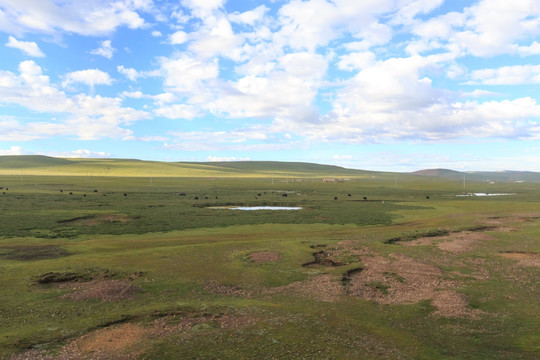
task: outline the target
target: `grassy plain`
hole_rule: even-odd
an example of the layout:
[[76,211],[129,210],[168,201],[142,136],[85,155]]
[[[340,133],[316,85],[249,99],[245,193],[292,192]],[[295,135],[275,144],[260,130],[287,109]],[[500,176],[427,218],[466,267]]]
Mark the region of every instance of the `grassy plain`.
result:
[[[305,164],[278,169],[275,164],[235,164],[224,170],[211,164],[174,166],[169,164],[122,161],[106,170],[106,161],[80,161],[76,165],[54,159],[45,164],[38,158],[36,163],[0,163],[0,295],[0,358],[86,359],[192,359],[313,358],[330,359],[538,359],[540,355],[540,287],[540,183],[502,183],[468,182],[465,189],[461,181],[384,173],[356,172]],[[266,206],[302,206],[299,211],[244,211],[210,208],[235,205]],[[493,197],[457,196],[476,192],[513,194]],[[321,178],[349,179],[338,183],[323,183]]]

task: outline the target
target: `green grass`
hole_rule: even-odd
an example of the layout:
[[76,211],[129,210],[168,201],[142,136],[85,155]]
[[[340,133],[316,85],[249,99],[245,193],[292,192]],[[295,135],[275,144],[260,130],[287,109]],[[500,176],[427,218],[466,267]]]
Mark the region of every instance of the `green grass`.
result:
[[[455,198],[465,190],[459,181],[402,176],[396,183],[394,175],[359,173],[348,181],[325,185],[317,177],[322,170],[319,166],[298,165],[304,175],[302,183],[271,175],[279,165],[199,164],[192,171],[228,171],[236,177],[209,179],[202,177],[161,177],[156,174],[180,165],[155,163],[138,166],[155,170],[153,177],[85,175],[104,165],[103,161],[81,160],[44,165],[34,158],[31,166],[25,168],[21,182],[19,163],[10,164],[13,174],[0,173],[0,258],[0,359],[33,348],[57,354],[66,343],[95,330],[128,322],[149,328],[159,318],[175,324],[188,319],[200,322],[186,330],[140,342],[141,359],[211,358],[234,359],[244,358],[489,359],[537,359],[540,355],[540,324],[538,267],[521,265],[498,254],[509,250],[540,254],[540,185],[532,183],[467,184],[467,192],[508,192],[517,195],[493,198]],[[334,302],[326,302],[300,292],[278,290],[307,282],[317,276],[328,273],[345,290],[354,275],[366,266],[352,249],[343,250],[335,260],[342,266],[301,266],[314,260],[313,252],[338,250],[344,240],[381,257],[399,253],[440,267],[448,279],[460,280],[457,291],[466,295],[471,308],[485,312],[479,319],[437,317],[429,299],[412,304],[384,305],[343,294]],[[133,299],[108,302],[95,299],[78,302],[61,297],[73,291],[60,285],[74,281],[79,284],[92,279],[122,279],[141,290]],[[402,246],[388,239],[412,240],[419,237],[444,235],[471,229],[490,235],[489,240],[477,242],[471,252],[448,254],[433,246]],[[220,205],[268,205],[303,206],[301,211],[239,211],[208,209]],[[33,176],[28,173],[39,168],[68,168],[82,176]],[[279,252],[281,260],[258,264],[250,260],[250,253],[263,251]],[[219,318],[224,317],[251,319],[242,326],[220,327]],[[137,161],[112,161],[119,174],[134,171]],[[485,225],[496,220],[513,231],[498,231]],[[376,282],[368,284],[384,293],[390,291],[385,284]],[[386,273],[399,282],[407,281],[399,273]],[[280,170],[293,173],[294,167]],[[213,287],[231,292],[213,291]]]

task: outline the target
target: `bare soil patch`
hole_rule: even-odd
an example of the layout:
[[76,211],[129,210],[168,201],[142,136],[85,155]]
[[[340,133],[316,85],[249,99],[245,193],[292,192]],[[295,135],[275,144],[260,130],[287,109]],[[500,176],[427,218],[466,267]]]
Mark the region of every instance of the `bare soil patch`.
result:
[[362,258],[364,269],[351,275],[347,288],[350,295],[385,304],[399,304],[414,303],[421,300],[433,298],[436,290],[453,287],[457,285],[456,281],[443,279],[443,271],[436,267],[400,254],[393,254],[390,259],[379,256],[367,256]]
[[225,296],[244,297],[251,297],[253,293],[237,285],[230,285],[222,284],[214,282],[209,282],[203,286],[205,290],[213,294]]
[[341,296],[346,294],[343,287],[335,278],[335,277],[329,274],[322,274],[311,277],[304,281],[297,281],[285,286],[268,289],[264,292],[267,294],[275,294],[284,293],[293,294],[308,298],[314,299],[325,302],[336,302]]
[[435,244],[441,250],[456,254],[466,253],[472,251],[478,241],[484,241],[492,239],[492,237],[484,233],[472,231],[463,231],[449,234],[449,235],[434,237],[423,237],[411,241],[397,242],[398,243],[407,246],[415,246],[422,245],[427,246]]
[[140,292],[140,288],[134,286],[125,280],[94,280],[86,282],[69,282],[61,284],[59,288],[63,288],[73,290],[71,293],[61,296],[61,299],[67,299],[77,301],[84,301],[94,299],[110,302],[115,301],[132,299]]
[[505,252],[500,254],[503,257],[509,259],[517,260],[519,265],[523,266],[534,267],[540,267],[540,253],[524,252]]
[[437,309],[433,314],[443,317],[452,318],[456,317],[461,318],[469,318],[478,319],[482,315],[486,313],[478,309],[471,309],[466,296],[453,290],[442,290],[434,293],[431,304]]
[[255,263],[263,263],[280,261],[281,259],[281,254],[277,252],[272,252],[268,251],[266,252],[254,252],[249,255],[251,261]]

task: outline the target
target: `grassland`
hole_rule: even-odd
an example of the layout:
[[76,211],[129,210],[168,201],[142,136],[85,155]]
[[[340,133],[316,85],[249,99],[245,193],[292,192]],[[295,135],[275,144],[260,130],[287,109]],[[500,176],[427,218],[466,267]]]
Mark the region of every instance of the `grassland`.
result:
[[[0,163],[0,358],[85,359],[239,359],[266,358],[303,359],[538,359],[540,355],[540,287],[540,183],[505,183],[467,182],[465,190],[460,180],[358,171],[307,164],[251,163],[222,164],[150,163],[126,160],[73,160],[14,157]],[[213,206],[258,205],[301,206],[300,211],[231,211]],[[457,196],[476,192],[513,194],[489,197]],[[323,178],[348,179],[335,183],[322,183]]]

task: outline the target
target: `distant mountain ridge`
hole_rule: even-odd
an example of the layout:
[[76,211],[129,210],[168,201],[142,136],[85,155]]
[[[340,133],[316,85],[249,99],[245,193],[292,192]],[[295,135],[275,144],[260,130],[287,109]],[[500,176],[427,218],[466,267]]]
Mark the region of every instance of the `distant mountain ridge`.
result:
[[509,170],[501,171],[479,171],[463,172],[447,169],[426,169],[413,172],[411,174],[419,176],[433,177],[446,178],[456,180],[460,180],[464,179],[472,181],[519,182],[540,182],[540,172],[520,171],[513,171]]
[[458,181],[464,178],[468,181],[523,182],[540,182],[540,173],[524,171],[503,171],[491,172],[487,171],[469,172],[463,172],[447,169],[428,169],[405,173],[372,171],[345,168],[340,166],[301,162],[263,161],[202,162],[172,162],[150,161],[131,159],[93,158],[89,159],[67,158],[58,158],[39,155],[11,155],[9,156],[0,156],[0,173],[13,175],[23,173],[29,175],[120,176],[147,177],[145,176],[183,177],[187,176],[206,177],[224,176],[233,177],[237,176],[268,177],[274,176],[283,177],[315,177],[342,178],[351,177],[378,178],[385,177],[394,179],[395,175],[415,177],[419,176],[454,180]]

